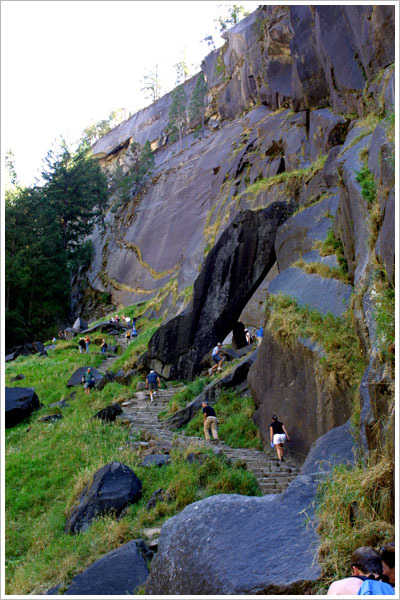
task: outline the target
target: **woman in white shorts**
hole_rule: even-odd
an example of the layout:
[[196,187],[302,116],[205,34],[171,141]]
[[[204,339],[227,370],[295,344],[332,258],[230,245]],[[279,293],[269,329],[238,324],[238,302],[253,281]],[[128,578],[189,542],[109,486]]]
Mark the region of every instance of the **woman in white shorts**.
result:
[[290,441],[289,435],[283,423],[279,422],[276,415],[273,415],[272,419],[272,423],[270,425],[270,440],[276,448],[278,461],[284,462],[283,455],[283,447],[286,440]]

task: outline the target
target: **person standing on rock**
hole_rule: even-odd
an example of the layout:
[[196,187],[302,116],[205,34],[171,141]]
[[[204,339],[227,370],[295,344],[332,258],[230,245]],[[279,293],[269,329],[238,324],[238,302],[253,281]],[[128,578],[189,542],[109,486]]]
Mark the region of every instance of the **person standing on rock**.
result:
[[262,341],[263,337],[264,329],[265,328],[261,327],[257,330],[256,334],[257,344],[260,345]]
[[278,420],[276,415],[273,415],[272,419],[272,423],[270,425],[270,440],[276,448],[278,461],[284,462],[283,455],[283,450],[284,444],[286,440],[290,441],[289,435],[283,423]]
[[156,373],[152,369],[146,379],[146,389],[149,389],[150,397],[150,402],[153,402],[153,400],[156,396],[158,387],[160,384],[160,379]]
[[219,343],[213,349],[211,358],[216,364],[208,370],[209,375],[213,374],[216,370],[221,371],[223,371],[221,367],[223,362],[225,358],[222,352],[222,345],[223,344]]
[[209,431],[211,427],[212,434],[214,443],[218,443],[219,439],[218,436],[217,425],[218,423],[214,409],[208,403],[207,401],[202,402],[203,414],[203,419],[204,433],[206,441],[210,441],[210,436]]
[[95,384],[95,379],[92,373],[91,374],[91,369],[92,368],[88,367],[87,371],[82,378],[82,382],[84,385],[84,387],[86,395],[89,395],[92,388]]
[[104,354],[106,353],[107,347],[108,347],[105,339],[102,339],[101,349],[101,353]]

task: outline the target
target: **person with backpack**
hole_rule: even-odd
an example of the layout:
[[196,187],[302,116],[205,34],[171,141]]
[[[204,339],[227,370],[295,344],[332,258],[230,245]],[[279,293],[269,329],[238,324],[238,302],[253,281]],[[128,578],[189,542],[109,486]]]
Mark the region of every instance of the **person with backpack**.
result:
[[131,331],[129,328],[126,332],[125,336],[127,340],[127,342],[128,344],[131,340]]
[[105,354],[108,346],[105,339],[102,339],[101,349],[101,353],[104,354]]
[[284,462],[283,456],[283,452],[284,444],[286,440],[290,441],[289,435],[283,423],[278,420],[276,415],[273,415],[272,419],[272,423],[270,425],[270,438],[271,446],[275,446],[277,453],[277,457],[279,462]]
[[146,379],[146,389],[149,389],[150,397],[150,402],[153,402],[153,400],[156,396],[158,387],[160,384],[160,379],[156,373],[152,369]]
[[82,336],[79,340],[78,344],[80,353],[83,353],[86,347],[86,345],[85,341],[83,337]]
[[352,575],[347,578],[333,582],[328,590],[327,595],[343,595],[347,597],[355,595],[374,595],[378,596],[389,595],[395,595],[395,591],[393,587],[382,579],[388,579],[383,575],[382,566],[382,561],[379,553],[369,547],[365,546],[356,549],[353,553],[351,559],[351,563]]

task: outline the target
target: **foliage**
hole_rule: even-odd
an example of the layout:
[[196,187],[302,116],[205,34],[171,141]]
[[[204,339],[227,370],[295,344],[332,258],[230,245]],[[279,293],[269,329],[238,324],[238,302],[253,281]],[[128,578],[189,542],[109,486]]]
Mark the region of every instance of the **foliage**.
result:
[[395,328],[395,289],[388,281],[385,273],[381,269],[376,271],[373,285],[374,297],[374,316],[376,324],[376,334],[378,342],[378,347],[384,361],[385,360],[394,360]]
[[[258,429],[251,418],[255,410],[254,403],[251,397],[247,396],[241,396],[233,391],[223,391],[215,404],[213,404],[218,420],[218,426],[219,434],[226,444],[232,447],[247,448],[255,448],[262,449],[262,443],[259,437]],[[192,436],[203,436],[203,417],[201,408],[198,413],[188,424],[185,428],[185,434]]]
[[142,80],[143,86],[141,90],[145,95],[146,99],[150,99],[153,103],[161,97],[161,86],[158,69],[157,63],[155,66],[148,74],[144,75]]
[[226,15],[221,15],[214,21],[219,25],[221,34],[230,27],[238,23],[242,18],[249,15],[249,11],[246,11],[243,5],[232,4],[234,5],[220,5],[217,7],[226,9]]
[[174,67],[176,71],[176,85],[179,85],[183,83],[189,79],[189,67],[186,61],[186,57],[183,58],[183,59],[174,65]]
[[364,165],[358,173],[357,171],[356,178],[357,182],[361,184],[361,192],[363,197],[366,202],[368,207],[372,206],[376,198],[377,191],[377,187],[374,175],[373,174],[367,165]]
[[299,306],[294,299],[282,295],[268,296],[267,308],[269,315],[267,326],[268,330],[275,336],[286,344],[291,345],[301,336],[308,337],[322,346],[325,355],[321,359],[321,365],[329,373],[333,373],[339,385],[353,385],[360,382],[366,365],[362,352],[359,339],[355,331],[350,309],[340,317],[336,317],[331,314],[324,315],[315,310]]
[[345,280],[349,280],[348,264],[344,254],[344,249],[343,244],[340,239],[336,237],[333,228],[330,228],[327,233],[326,239],[322,241],[318,240],[315,242],[313,247],[318,250],[321,256],[327,256],[331,254],[335,254],[338,262],[341,275]]
[[82,133],[82,138],[86,140],[90,144],[94,144],[98,140],[104,136],[110,131],[127,118],[126,115],[126,110],[122,108],[111,112],[108,119],[104,119],[86,127]]
[[394,538],[394,509],[393,486],[394,464],[389,451],[378,463],[368,468],[361,461],[353,466],[340,465],[333,468],[331,475],[320,484],[317,498],[318,532],[323,541],[319,549],[319,562],[322,568],[322,587],[315,593],[326,594],[326,589],[331,581],[347,576],[349,571],[351,555],[355,548],[362,546],[370,546],[378,549],[384,543]]
[[142,145],[133,141],[129,148],[129,154],[132,165],[126,173],[117,162],[112,174],[112,191],[118,197],[111,210],[114,213],[122,206],[130,200],[132,194],[138,193],[144,184],[152,175],[154,171],[155,163],[154,156],[152,152],[150,143],[147,139],[146,144]]
[[107,185],[98,163],[91,158],[89,148],[85,142],[73,153],[64,142],[57,152],[49,151],[43,175],[44,185],[24,189],[16,187],[7,190],[5,201],[6,234],[5,239],[7,345],[24,342],[34,337],[51,336],[51,330],[66,319],[69,307],[70,276],[80,267],[88,263],[92,246],[85,239],[92,231],[95,224],[102,222],[107,196]]
[[198,122],[199,120],[201,123],[201,137],[204,138],[204,124],[205,112],[207,104],[206,99],[208,88],[207,84],[202,73],[201,73],[198,78],[190,100],[189,107],[189,116],[190,120]]
[[[6,468],[5,472],[6,548],[5,567],[7,594],[43,594],[50,586],[63,582],[68,585],[73,577],[106,553],[133,539],[144,537],[143,528],[147,526],[159,527],[168,518],[176,514],[191,502],[219,493],[260,494],[257,482],[253,474],[241,468],[234,468],[222,457],[214,455],[211,451],[193,446],[184,451],[171,450],[171,463],[162,467],[140,467],[141,457],[130,445],[130,430],[121,422],[107,423],[91,418],[98,410],[115,401],[120,402],[132,395],[132,389],[117,383],[108,384],[102,391],[94,389],[88,398],[81,387],[75,388],[76,397],[67,400],[70,406],[62,409],[63,418],[55,423],[45,423],[38,421],[41,416],[54,412],[48,405],[71,393],[64,384],[75,369],[86,364],[88,356],[79,353],[75,342],[57,342],[56,350],[50,350],[46,361],[39,361],[36,356],[19,358],[5,367],[6,384],[10,385],[11,378],[20,372],[26,376],[26,384],[35,389],[44,407],[32,415],[29,420],[6,431],[5,439]],[[125,515],[117,519],[106,517],[96,519],[85,533],[78,535],[64,534],[66,513],[94,472],[111,461],[120,461],[132,468],[143,483],[143,495],[139,502],[129,507]],[[168,491],[169,500],[159,503],[152,509],[145,508],[150,497],[158,487]],[[98,353],[90,353],[91,366],[98,367],[103,359]],[[190,464],[185,458],[192,451],[199,459]]]
[[171,104],[168,115],[168,127],[170,134],[171,140],[175,141],[178,134],[180,145],[180,149],[182,149],[182,135],[187,124],[186,107],[187,100],[186,99],[186,94],[183,85],[180,85],[174,89],[171,94]]

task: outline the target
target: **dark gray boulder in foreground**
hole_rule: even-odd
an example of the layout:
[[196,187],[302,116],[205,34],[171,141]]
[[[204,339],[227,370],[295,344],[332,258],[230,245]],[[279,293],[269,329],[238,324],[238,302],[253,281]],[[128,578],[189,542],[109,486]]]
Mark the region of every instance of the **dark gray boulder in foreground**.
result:
[[67,519],[65,530],[66,533],[77,533],[86,531],[90,525],[92,520],[106,514],[114,514],[117,518],[124,508],[129,504],[137,501],[141,496],[142,483],[133,471],[127,466],[118,462],[113,462],[103,467],[94,474],[92,482],[85,488],[80,496],[78,505],[73,508]]
[[38,409],[42,406],[35,392],[34,388],[12,387],[5,387],[5,427],[8,428],[12,427],[23,421],[31,415],[33,411]]
[[97,597],[103,595],[114,595],[123,596],[128,594],[133,595],[139,586],[143,585],[147,580],[149,572],[142,551],[144,544],[141,540],[133,540],[120,547],[104,556],[98,560],[81,573],[77,575],[64,593],[64,595],[91,595]]
[[312,584],[320,577],[320,570],[316,556],[319,540],[316,530],[313,503],[319,481],[325,476],[333,464],[353,461],[352,442],[349,424],[345,424],[332,430],[313,445],[302,472],[282,494],[259,497],[249,497],[237,495],[217,495],[189,505],[180,513],[166,522],[161,529],[157,554],[152,563],[150,576],[146,586],[146,594],[159,595],[177,595],[270,594],[277,595],[310,593]]
[[[66,385],[66,387],[71,387],[79,385],[82,385],[82,377],[87,371],[90,365],[78,368],[72,375]],[[90,367],[95,380],[95,384],[98,384],[101,379],[105,376],[94,368]]]

